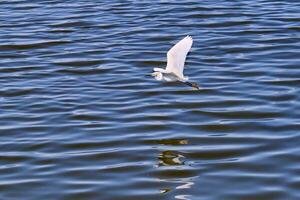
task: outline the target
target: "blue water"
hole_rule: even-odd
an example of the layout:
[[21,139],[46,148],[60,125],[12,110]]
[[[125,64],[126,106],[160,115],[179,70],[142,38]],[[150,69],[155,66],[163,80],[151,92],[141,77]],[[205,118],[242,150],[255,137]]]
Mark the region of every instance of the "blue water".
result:
[[[293,1],[254,0],[250,1],[218,1],[214,0],[200,1],[93,1],[89,0],[73,1],[44,0],[38,1],[0,1],[0,199],[11,200],[23,199],[34,200],[91,200],[174,199],[197,200],[300,200],[300,131],[300,17],[300,3]],[[166,51],[187,34],[194,38],[193,48],[187,58],[185,73],[191,80],[200,84],[201,89],[197,91],[179,83],[163,83],[145,75],[151,73],[153,67],[166,67]]]

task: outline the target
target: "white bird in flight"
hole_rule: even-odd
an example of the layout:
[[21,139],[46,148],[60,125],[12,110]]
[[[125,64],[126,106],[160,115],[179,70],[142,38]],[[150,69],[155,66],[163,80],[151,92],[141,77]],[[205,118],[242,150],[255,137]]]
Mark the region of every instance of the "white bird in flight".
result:
[[195,88],[199,89],[199,85],[196,83],[192,82],[188,82],[188,77],[184,76],[183,72],[184,68],[184,64],[188,53],[191,48],[193,41],[192,37],[191,36],[187,36],[181,40],[170,49],[167,54],[167,64],[166,69],[159,68],[155,68],[153,69],[154,71],[151,75],[155,77],[156,80],[164,80],[170,82],[174,81],[178,81]]

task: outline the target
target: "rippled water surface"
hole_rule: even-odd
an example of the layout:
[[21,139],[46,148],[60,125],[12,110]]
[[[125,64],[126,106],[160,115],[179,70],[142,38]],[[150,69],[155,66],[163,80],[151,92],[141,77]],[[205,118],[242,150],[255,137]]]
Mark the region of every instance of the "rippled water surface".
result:
[[[73,0],[65,1],[51,0],[32,1],[13,0],[0,2],[0,199],[61,200],[84,200],[88,199],[115,200],[150,199],[221,200],[300,200],[300,56],[300,3],[293,1],[254,0],[250,1],[209,0],[205,1],[111,1]],[[185,35],[191,35],[195,42],[187,59],[185,74],[202,86],[198,91],[177,83],[162,83],[144,75],[151,72],[153,67],[165,67],[167,50]]]

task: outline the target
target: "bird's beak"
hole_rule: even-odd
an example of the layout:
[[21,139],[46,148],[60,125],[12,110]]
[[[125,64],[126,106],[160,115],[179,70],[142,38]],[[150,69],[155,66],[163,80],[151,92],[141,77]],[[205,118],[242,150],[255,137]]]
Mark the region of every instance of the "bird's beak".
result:
[[152,78],[153,74],[154,73],[148,73],[150,74],[145,74],[145,77],[147,77],[151,76]]

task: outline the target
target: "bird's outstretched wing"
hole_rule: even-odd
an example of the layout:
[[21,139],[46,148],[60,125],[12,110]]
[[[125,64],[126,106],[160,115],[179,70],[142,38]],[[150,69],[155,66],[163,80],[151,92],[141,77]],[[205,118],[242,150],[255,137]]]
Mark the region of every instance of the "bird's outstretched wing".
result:
[[191,47],[193,42],[192,37],[188,36],[187,36],[181,40],[168,51],[167,56],[167,64],[166,71],[171,72],[178,76],[179,78],[184,79],[183,71],[184,67],[185,60],[188,53]]

